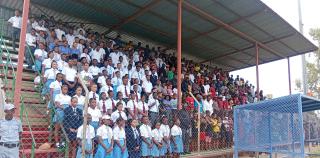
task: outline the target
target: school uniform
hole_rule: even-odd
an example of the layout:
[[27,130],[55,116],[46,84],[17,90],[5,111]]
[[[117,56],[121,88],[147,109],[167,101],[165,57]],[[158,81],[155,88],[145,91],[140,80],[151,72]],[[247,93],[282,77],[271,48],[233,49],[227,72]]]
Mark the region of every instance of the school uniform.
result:
[[[108,77],[104,76],[99,76],[97,80],[97,83],[100,85],[102,86],[100,88],[107,85],[106,81]],[[100,72],[103,72],[101,70],[100,68]]]
[[[71,68],[68,66],[66,67],[64,67],[62,71],[62,74],[65,75],[66,80],[71,84],[73,84],[75,82],[76,74],[77,76],[77,71],[75,69]],[[68,94],[72,96],[73,96],[75,92],[76,86],[72,87],[72,88],[68,86],[69,90],[68,88]]]
[[[125,130],[124,128],[120,128],[117,126],[115,126],[113,130],[114,138],[115,141],[119,141],[121,146],[123,146],[126,139],[126,135]],[[113,154],[114,158],[128,158],[128,152],[127,147],[124,152],[122,152],[120,146],[115,143],[114,142],[114,147]]]
[[125,112],[121,111],[121,112],[117,110],[115,111],[111,114],[111,119],[113,122],[114,123],[115,123],[117,119],[121,117],[125,120],[127,120],[127,114],[126,116]]
[[122,84],[118,86],[117,91],[117,92],[121,92],[123,94],[123,98],[126,99],[128,99],[130,95],[130,84],[129,83],[126,85]]
[[126,133],[126,139],[128,143],[127,146],[129,153],[129,158],[140,158],[141,154],[141,149],[140,147],[138,151],[135,150],[136,148],[141,146],[140,132],[138,128],[135,128],[131,126],[127,126],[125,129]]
[[98,102],[98,106],[100,110],[102,115],[105,115],[109,113],[107,113],[109,109],[110,110],[112,111],[112,106],[111,106],[107,104],[107,100],[101,100]]
[[100,68],[97,66],[92,65],[92,66],[89,67],[89,72],[94,76],[98,76],[100,72]]
[[[118,88],[122,83],[122,82],[121,78],[113,77],[111,81],[111,82],[113,86],[113,90],[114,94],[115,94],[119,91],[117,90]],[[116,96],[118,95],[114,95],[114,98],[116,98]]]
[[115,100],[116,104],[120,102],[121,102],[123,106],[122,110],[125,111],[126,103],[124,100]]
[[76,140],[76,137],[77,133],[73,132],[70,131],[70,128],[77,129],[83,124],[82,110],[78,109],[75,107],[70,106],[64,109],[64,116],[65,114],[63,121],[63,125],[68,136],[68,137],[71,141]]
[[[138,112],[137,109],[138,103],[134,100],[129,100],[127,103],[126,108],[129,112],[130,109],[133,113],[136,118]],[[132,119],[132,116],[128,114],[128,118],[131,119]]]
[[53,122],[57,123],[61,123],[63,121],[64,117],[64,109],[68,107],[69,107],[70,102],[71,98],[69,95],[65,95],[61,93],[57,95],[56,94],[54,101],[55,102],[59,102],[62,107],[63,108],[57,107],[56,108],[55,115],[53,119]]
[[[149,108],[147,103],[145,102],[139,101],[138,106],[137,108],[142,112],[144,113],[148,112]],[[140,120],[142,117],[142,115],[140,114],[138,116]]]
[[56,77],[56,73],[57,75],[60,71],[56,69],[50,68],[52,69],[47,69],[49,70],[45,71],[44,76],[45,79],[46,77],[46,82],[42,91],[42,95],[44,95],[50,92],[50,87],[49,87],[51,83],[55,81]]
[[106,100],[106,105],[107,109],[112,109],[113,112],[116,108],[116,102],[117,104],[116,100],[112,99],[114,98],[110,98]]
[[[103,141],[102,143],[108,148],[110,148],[112,144],[111,143],[113,139],[113,130],[109,126],[103,125],[99,127],[97,131],[97,136],[101,137]],[[106,151],[102,146],[100,143],[97,148],[97,149],[96,153],[94,157],[97,158],[113,158],[113,151],[109,152],[111,153],[106,153]]]
[[60,94],[61,92],[61,90],[62,82],[60,82],[56,80],[50,84],[49,87],[49,88],[53,90],[52,96],[51,97],[50,95],[51,99],[48,104],[48,108],[51,109],[53,107],[56,95]]
[[74,95],[74,98],[75,96],[78,100],[78,103],[77,108],[81,110],[85,109],[84,108],[85,98],[83,95],[77,96],[79,95]]
[[53,59],[49,58],[45,59],[44,59],[42,63],[42,66],[44,66],[44,72],[45,72],[51,68],[51,66]]
[[36,49],[34,53],[34,56],[37,57],[39,57],[35,59],[35,71],[40,71],[41,73],[41,68],[43,60],[47,58],[47,52],[43,49]]
[[88,95],[89,97],[89,99],[94,98],[98,104],[99,100],[99,95],[96,93],[92,91],[90,91]]
[[[86,136],[85,140],[86,138],[85,150],[90,150],[92,149],[93,141],[94,137],[95,139],[95,133],[94,128],[90,125],[86,125],[87,129],[86,130]],[[82,125],[78,128],[77,133],[77,138],[82,140],[83,138],[84,140],[83,135],[83,126],[85,125]],[[78,145],[77,151],[76,158],[82,158],[82,148],[79,146]],[[92,158],[93,156],[93,154],[85,154],[85,158]]]
[[[152,144],[151,137],[152,139],[152,134],[151,127],[148,125],[142,124],[139,129],[141,134],[141,137],[144,137],[149,144]],[[151,150],[146,142],[142,141],[141,146],[141,156],[151,156]]]
[[[163,136],[160,130],[158,129],[153,129],[152,132],[152,138],[157,142],[161,144],[163,144],[162,142]],[[161,152],[163,147],[159,148],[156,144],[154,144],[151,151],[151,155],[154,157],[164,156]]]
[[182,132],[181,128],[175,125],[171,128],[171,135],[175,141],[175,142],[177,146],[177,147],[175,150],[174,144],[175,143],[171,142],[171,147],[173,151],[173,153],[183,153],[184,150],[183,149],[182,133]]
[[99,125],[100,118],[102,117],[101,111],[97,108],[97,107],[93,109],[90,107],[88,107],[88,113],[92,116],[92,120],[90,124],[90,125],[94,127],[95,131],[98,129]]
[[99,94],[101,94],[103,92],[105,92],[107,96],[108,97],[109,97],[108,94],[109,91],[113,91],[113,89],[111,85],[106,85],[100,88],[100,93]]
[[151,96],[148,101],[149,111],[149,116],[151,124],[154,125],[159,116],[159,108],[160,104],[158,100],[153,98],[152,96]]
[[160,129],[159,129],[161,134],[162,134],[163,137],[167,137],[169,139],[167,144],[163,139],[163,144],[162,144],[163,146],[161,150],[160,151],[160,155],[162,155],[162,156],[166,154],[167,153],[171,153],[170,137],[170,129],[169,125],[167,125],[161,124]]

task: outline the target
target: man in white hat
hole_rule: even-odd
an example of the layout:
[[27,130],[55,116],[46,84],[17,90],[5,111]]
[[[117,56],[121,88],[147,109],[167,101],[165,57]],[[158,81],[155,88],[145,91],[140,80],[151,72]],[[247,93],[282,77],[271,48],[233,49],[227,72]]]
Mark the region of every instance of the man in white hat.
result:
[[19,158],[19,143],[21,138],[22,126],[21,122],[13,117],[16,107],[12,104],[5,104],[4,107],[5,117],[4,119],[0,119],[0,157],[11,158]]

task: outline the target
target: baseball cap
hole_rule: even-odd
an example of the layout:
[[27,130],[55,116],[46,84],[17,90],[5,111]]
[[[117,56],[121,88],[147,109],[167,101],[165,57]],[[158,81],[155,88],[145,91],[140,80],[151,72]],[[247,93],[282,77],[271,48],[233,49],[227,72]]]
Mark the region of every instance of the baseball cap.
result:
[[12,104],[5,104],[4,106],[4,110],[10,110],[15,109],[15,106]]
[[104,115],[103,114],[102,119],[107,119],[107,120],[112,118],[108,115]]

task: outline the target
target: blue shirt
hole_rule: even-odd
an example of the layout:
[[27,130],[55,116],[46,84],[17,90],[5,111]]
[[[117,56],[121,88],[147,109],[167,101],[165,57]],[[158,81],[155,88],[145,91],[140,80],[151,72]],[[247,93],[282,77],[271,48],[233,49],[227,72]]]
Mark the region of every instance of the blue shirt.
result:
[[[199,101],[200,105],[200,111],[202,114],[203,110],[203,101],[201,101],[203,100]],[[197,111],[198,107],[198,104],[195,100],[194,105],[194,107]]]
[[58,47],[60,48],[61,53],[66,54],[70,54],[70,48],[68,47],[62,46]]
[[70,49],[70,54],[73,54],[80,55],[80,50],[78,49]]

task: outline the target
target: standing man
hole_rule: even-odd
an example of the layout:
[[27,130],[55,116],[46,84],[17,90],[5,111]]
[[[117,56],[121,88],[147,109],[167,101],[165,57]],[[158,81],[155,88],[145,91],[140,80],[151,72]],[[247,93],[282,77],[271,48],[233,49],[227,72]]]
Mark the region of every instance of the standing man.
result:
[[20,34],[21,28],[22,18],[20,14],[20,11],[18,10],[15,11],[15,16],[11,17],[8,21],[12,26],[12,43],[13,41],[12,46],[15,51],[16,46],[15,48],[15,44],[16,40],[20,38]]
[[182,131],[182,138],[184,146],[184,153],[186,154],[190,154],[189,148],[190,140],[189,134],[191,127],[191,121],[190,116],[188,112],[185,108],[186,106],[187,108],[188,104],[186,104],[185,99],[182,99],[183,101],[182,105],[183,104],[182,108],[178,113],[178,117],[181,121],[181,122],[180,126]]
[[6,104],[4,105],[5,119],[0,119],[0,157],[9,158],[19,158],[19,143],[21,138],[22,126],[21,122],[13,117],[13,116],[15,112],[15,106],[12,104]]

